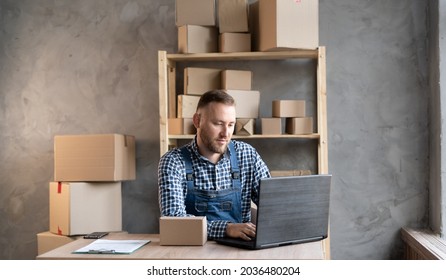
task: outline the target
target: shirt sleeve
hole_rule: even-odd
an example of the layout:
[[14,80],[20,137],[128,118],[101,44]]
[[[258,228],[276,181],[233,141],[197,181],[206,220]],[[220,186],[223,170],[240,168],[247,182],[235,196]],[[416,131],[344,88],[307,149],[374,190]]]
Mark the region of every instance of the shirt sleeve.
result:
[[164,155],[160,160],[158,170],[159,203],[161,216],[191,216],[186,213],[185,202],[186,191],[183,186],[182,181],[184,176],[183,169],[184,171],[184,166],[178,152],[173,150]]

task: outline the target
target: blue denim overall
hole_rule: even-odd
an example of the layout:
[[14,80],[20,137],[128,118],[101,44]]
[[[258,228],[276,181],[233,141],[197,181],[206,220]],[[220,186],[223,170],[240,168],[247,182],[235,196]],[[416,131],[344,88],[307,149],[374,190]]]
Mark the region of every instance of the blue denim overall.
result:
[[232,181],[232,186],[230,189],[216,190],[201,190],[195,188],[194,181],[193,170],[191,160],[191,155],[189,151],[186,147],[181,148],[182,153],[186,168],[187,193],[185,202],[187,214],[191,214],[197,216],[206,216],[208,221],[219,220],[229,221],[235,223],[241,223],[242,221],[240,172],[236,155],[233,143],[231,141],[228,146],[230,154]]

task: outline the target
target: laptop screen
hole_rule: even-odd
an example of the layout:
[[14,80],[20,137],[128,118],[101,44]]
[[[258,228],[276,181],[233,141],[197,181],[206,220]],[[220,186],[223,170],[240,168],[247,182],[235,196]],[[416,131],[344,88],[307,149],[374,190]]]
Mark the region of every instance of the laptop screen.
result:
[[257,217],[256,247],[268,247],[291,243],[299,243],[320,240],[326,238],[328,233],[329,208],[330,194],[331,175],[309,175],[305,176],[275,177],[262,179],[260,186],[260,193]]

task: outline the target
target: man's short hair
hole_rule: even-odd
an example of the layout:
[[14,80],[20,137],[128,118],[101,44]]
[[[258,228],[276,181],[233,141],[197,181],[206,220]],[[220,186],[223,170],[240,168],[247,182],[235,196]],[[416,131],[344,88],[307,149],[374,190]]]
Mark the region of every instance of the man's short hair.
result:
[[213,102],[220,103],[231,106],[235,106],[235,101],[232,96],[223,90],[213,90],[205,92],[202,96],[201,96],[197,105],[197,110],[204,107]]

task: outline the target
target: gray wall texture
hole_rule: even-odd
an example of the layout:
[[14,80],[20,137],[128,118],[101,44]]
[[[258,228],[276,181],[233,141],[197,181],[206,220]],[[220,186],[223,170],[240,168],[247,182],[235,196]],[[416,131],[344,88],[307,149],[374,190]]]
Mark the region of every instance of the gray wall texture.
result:
[[[176,52],[175,1],[103,0],[56,1],[52,0],[0,0],[0,259],[34,259],[37,253],[36,234],[49,229],[48,186],[53,177],[53,136],[60,134],[118,133],[135,135],[137,142],[137,180],[123,183],[123,226],[129,233],[156,233],[158,229],[157,168],[159,157],[158,88],[157,50]],[[331,253],[333,259],[397,259],[402,257],[403,246],[399,233],[402,226],[426,226],[428,221],[428,185],[429,171],[427,45],[427,2],[417,0],[320,0],[320,44],[327,47],[329,170],[333,175],[331,214]],[[296,98],[314,90],[314,81],[309,74],[315,68],[311,62],[274,62],[266,66],[262,63],[251,62],[236,65],[254,71],[254,84],[268,100],[278,96]],[[278,151],[271,150],[278,145],[271,141],[252,141],[272,169],[314,168],[315,163],[311,156],[316,148],[315,143],[284,141]],[[268,117],[268,106],[262,105],[261,114]]]

